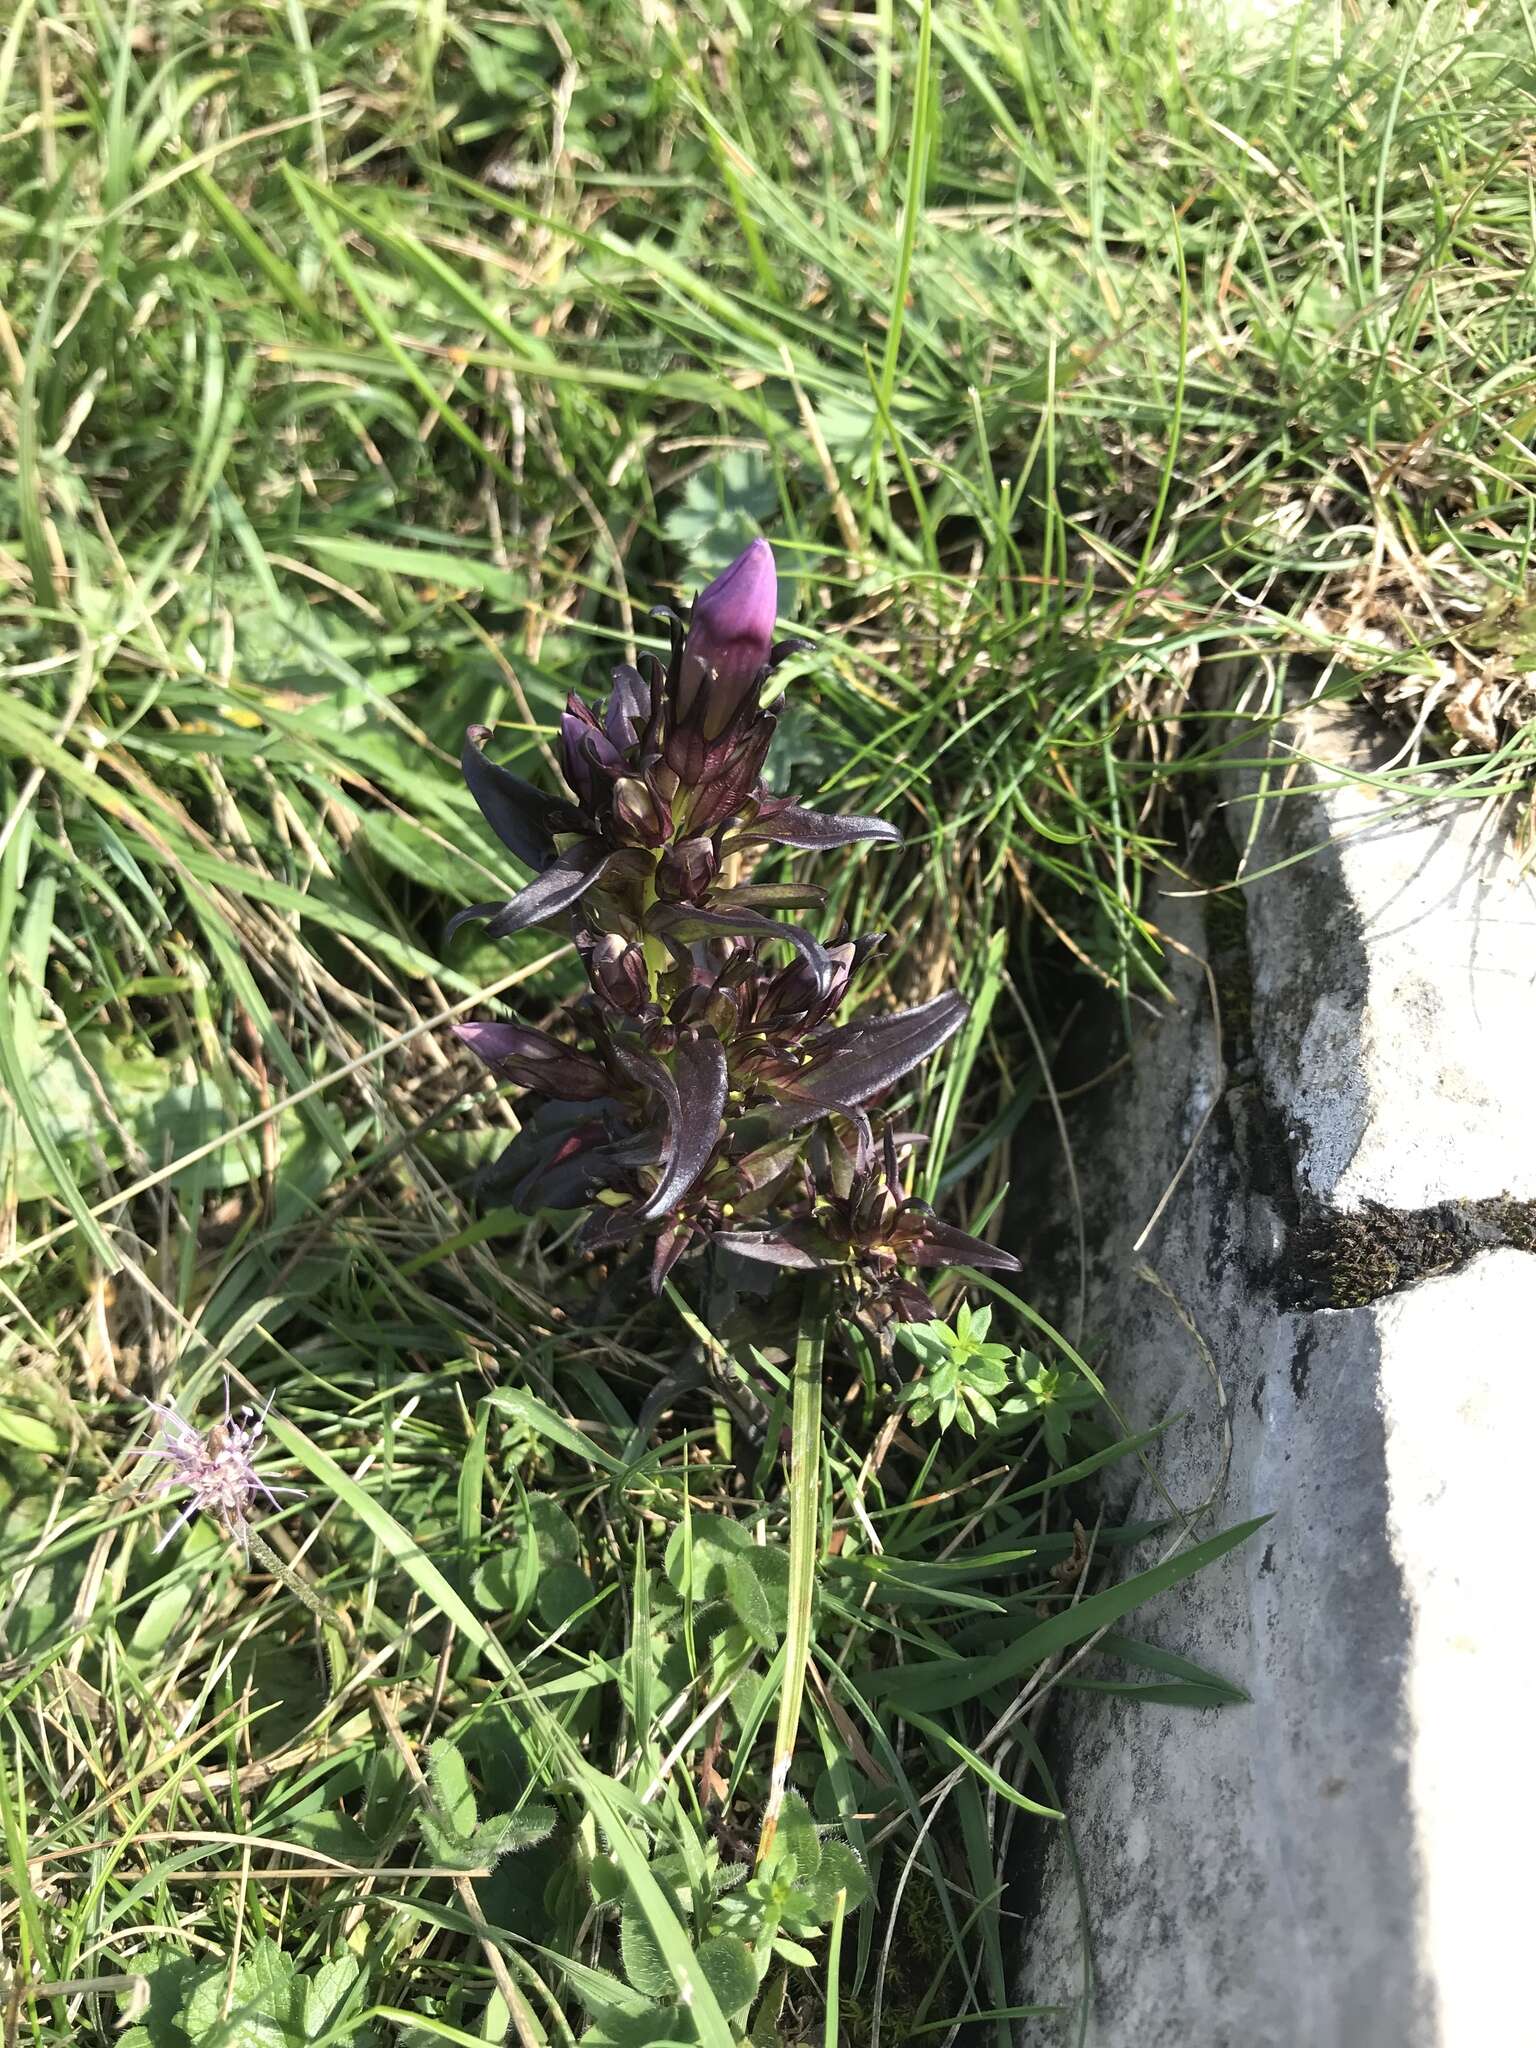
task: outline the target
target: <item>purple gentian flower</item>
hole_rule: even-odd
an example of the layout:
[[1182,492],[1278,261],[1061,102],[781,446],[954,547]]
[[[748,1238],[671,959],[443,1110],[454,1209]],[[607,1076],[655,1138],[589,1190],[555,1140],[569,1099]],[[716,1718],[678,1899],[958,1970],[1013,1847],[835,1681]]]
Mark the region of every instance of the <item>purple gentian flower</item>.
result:
[[768,543],[759,537],[704,589],[693,606],[673,708],[676,725],[698,724],[705,741],[714,741],[726,730],[769,662],[777,613],[777,577],[773,553]]

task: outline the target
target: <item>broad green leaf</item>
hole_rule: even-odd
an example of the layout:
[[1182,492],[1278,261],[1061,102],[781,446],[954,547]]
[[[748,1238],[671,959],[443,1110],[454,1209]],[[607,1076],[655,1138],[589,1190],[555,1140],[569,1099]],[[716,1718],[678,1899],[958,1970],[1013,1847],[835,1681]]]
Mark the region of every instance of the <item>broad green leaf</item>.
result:
[[561,1417],[535,1396],[519,1389],[499,1389],[484,1397],[490,1407],[511,1416],[535,1434],[561,1447],[588,1464],[596,1465],[613,1476],[622,1477],[627,1469],[619,1460],[596,1443],[575,1425]]
[[746,1944],[736,1934],[716,1934],[702,1944],[698,1953],[698,1961],[724,2011],[737,2017],[749,2006],[757,1991],[758,1981],[756,1968]]
[[243,1957],[235,1972],[228,2012],[224,2012],[227,1980],[222,1968],[197,1980],[181,2012],[181,2021],[193,2048],[294,2048],[303,2041],[302,2016],[303,1989],[293,1962],[272,1938],[263,1938]]
[[57,1456],[64,1450],[64,1444],[56,1431],[47,1422],[8,1404],[0,1403],[0,1439],[11,1443],[23,1450],[36,1455]]

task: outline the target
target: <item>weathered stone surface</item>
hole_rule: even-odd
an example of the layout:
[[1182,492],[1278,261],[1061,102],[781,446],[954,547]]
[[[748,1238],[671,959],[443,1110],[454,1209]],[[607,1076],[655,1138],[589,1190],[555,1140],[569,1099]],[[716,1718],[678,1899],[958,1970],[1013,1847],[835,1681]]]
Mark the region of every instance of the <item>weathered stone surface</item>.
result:
[[[1253,873],[1326,840],[1328,852],[1270,876],[1249,890],[1249,947],[1266,1084],[1288,1125],[1302,1195],[1347,1211],[1371,1200],[1396,1210],[1500,1196],[1536,1197],[1536,1090],[1520,1083],[1530,1070],[1536,1011],[1536,889],[1503,843],[1498,820],[1468,801],[1417,812],[1358,785],[1337,784],[1320,795],[1282,796],[1272,801],[1246,865]],[[1367,768],[1388,749],[1350,712],[1316,706],[1299,721],[1298,744],[1315,757]],[[1251,800],[1229,814],[1234,829],[1246,837],[1253,815]]]
[[[1136,1617],[1134,1632],[1245,1685],[1252,1704],[1199,1713],[1076,1693],[1058,1697],[1049,1734],[1086,1874],[1097,1978],[1089,2039],[1110,2048],[1207,2041],[1214,2048],[1453,2048],[1536,2036],[1520,1979],[1520,1885],[1493,1876],[1498,1842],[1524,1843],[1536,1814],[1521,1738],[1531,1660],[1523,1624],[1523,1474],[1536,1425],[1536,1257],[1504,1247],[1422,1278],[1409,1260],[1384,1298],[1346,1309],[1294,1307],[1318,1281],[1307,1261],[1341,1216],[1363,1233],[1436,1203],[1453,1224],[1475,1202],[1518,1242],[1527,1212],[1491,1198],[1536,1193],[1536,1094],[1525,1079],[1536,1028],[1536,898],[1467,814],[1382,820],[1378,799],[1344,790],[1284,797],[1247,860],[1253,872],[1348,829],[1342,844],[1249,886],[1244,950],[1230,899],[1208,926],[1228,1027],[1219,1046],[1201,970],[1173,953],[1177,1008],[1145,1039],[1127,1083],[1076,1127],[1092,1247],[1085,1337],[1135,1427],[1182,1414],[1154,1451],[1157,1479],[1186,1512],[1215,1496],[1197,1534],[1269,1512],[1259,1537]],[[1059,1841],[1047,1849],[1025,1923],[1021,2001],[1074,2004],[1082,1982],[1076,1889]],[[1198,905],[1166,900],[1158,920],[1197,954],[1208,950]],[[1144,1249],[1133,1248],[1214,1100],[1201,1145]],[[1152,1518],[1166,1509],[1146,1477],[1113,1506]],[[1450,1231],[1421,1240],[1454,1258],[1491,1236]],[[1073,2024],[1026,2023],[1027,2047],[1076,2039]],[[1308,744],[1358,746],[1358,733],[1332,719]]]

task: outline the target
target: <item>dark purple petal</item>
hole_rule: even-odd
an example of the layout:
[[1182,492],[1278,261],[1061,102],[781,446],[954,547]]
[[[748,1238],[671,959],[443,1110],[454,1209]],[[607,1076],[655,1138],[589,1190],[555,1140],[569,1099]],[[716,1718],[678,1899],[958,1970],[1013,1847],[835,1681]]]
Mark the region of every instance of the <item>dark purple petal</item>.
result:
[[[674,711],[679,720],[689,718],[693,696],[701,685],[712,694],[729,695],[734,686],[751,682],[768,662],[777,610],[777,579],[773,553],[767,542],[758,537],[700,593],[692,609],[683,664],[689,675]],[[710,731],[712,720],[708,711],[701,722],[711,738],[729,722],[729,713]],[[711,671],[715,681],[705,681]]]
[[662,758],[682,786],[693,789],[704,773],[708,757],[708,747],[702,733],[688,727],[674,728],[667,733],[662,748]]
[[623,757],[609,740],[590,708],[574,691],[569,697],[560,724],[563,765],[566,778],[581,805],[590,813],[602,811],[605,800],[604,779],[622,774],[625,765]]
[[671,831],[672,822],[669,810],[659,803],[643,778],[623,773],[613,783],[612,808],[614,822],[629,843],[653,849],[663,843]]
[[739,829],[740,839],[816,850],[840,847],[862,841],[901,844],[901,834],[895,826],[872,816],[827,814],[789,803],[777,808],[769,802],[751,823]]
[[490,728],[472,725],[467,731],[460,764],[467,786],[490,827],[521,863],[538,873],[554,855],[554,842],[550,832],[549,813],[560,807],[530,784],[488,759],[483,751],[483,741],[490,736]]
[[452,1027],[455,1035],[492,1069],[520,1085],[564,1101],[595,1101],[612,1094],[612,1081],[598,1060],[564,1045],[540,1030],[500,1021],[460,1023]]
[[699,901],[705,895],[718,869],[718,857],[713,842],[706,837],[692,836],[668,848],[658,864],[656,879],[657,892],[663,899],[671,901]]
[[578,939],[593,990],[609,1005],[626,1015],[639,1016],[651,999],[648,973],[642,948],[627,942],[616,933]]
[[567,850],[513,898],[503,904],[481,904],[464,909],[450,920],[445,936],[450,938],[465,921],[486,918],[488,937],[503,938],[556,917],[568,909],[599,880],[617,853],[595,840],[585,840]]
[[961,1027],[970,1009],[964,998],[950,992],[910,1010],[861,1019],[829,1031],[813,1048],[808,1063],[781,1084],[781,1094],[789,1100],[819,1111],[849,1111],[872,1100],[931,1055]]
[[771,714],[758,715],[737,745],[716,759],[708,757],[701,772],[690,779],[698,791],[689,814],[691,831],[711,831],[737,814],[755,792],[777,721]]
[[626,664],[614,669],[612,689],[604,715],[604,728],[608,740],[619,753],[628,755],[637,743],[650,717],[651,691],[637,669]]
[[836,968],[819,942],[800,927],[781,923],[749,909],[717,910],[711,907],[657,904],[647,913],[647,925],[675,951],[699,940],[742,934],[760,938],[777,938],[792,944],[807,962],[821,991],[830,986]]

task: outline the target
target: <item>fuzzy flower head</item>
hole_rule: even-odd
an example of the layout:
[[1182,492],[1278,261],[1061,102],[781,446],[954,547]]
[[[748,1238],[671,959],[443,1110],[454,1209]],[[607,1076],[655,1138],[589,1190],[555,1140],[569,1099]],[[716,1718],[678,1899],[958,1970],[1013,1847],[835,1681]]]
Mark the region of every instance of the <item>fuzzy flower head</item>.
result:
[[192,1496],[156,1548],[157,1555],[199,1510],[211,1514],[225,1532],[245,1545],[248,1540],[248,1512],[253,1496],[259,1493],[275,1509],[281,1509],[277,1493],[297,1493],[299,1489],[269,1487],[256,1471],[254,1462],[264,1430],[265,1415],[246,1405],[232,1416],[227,1381],[223,1418],[201,1433],[169,1404],[145,1402],[160,1424],[160,1441],[139,1451],[138,1455],[163,1460],[167,1466],[146,1497],[153,1498],[185,1488]]

